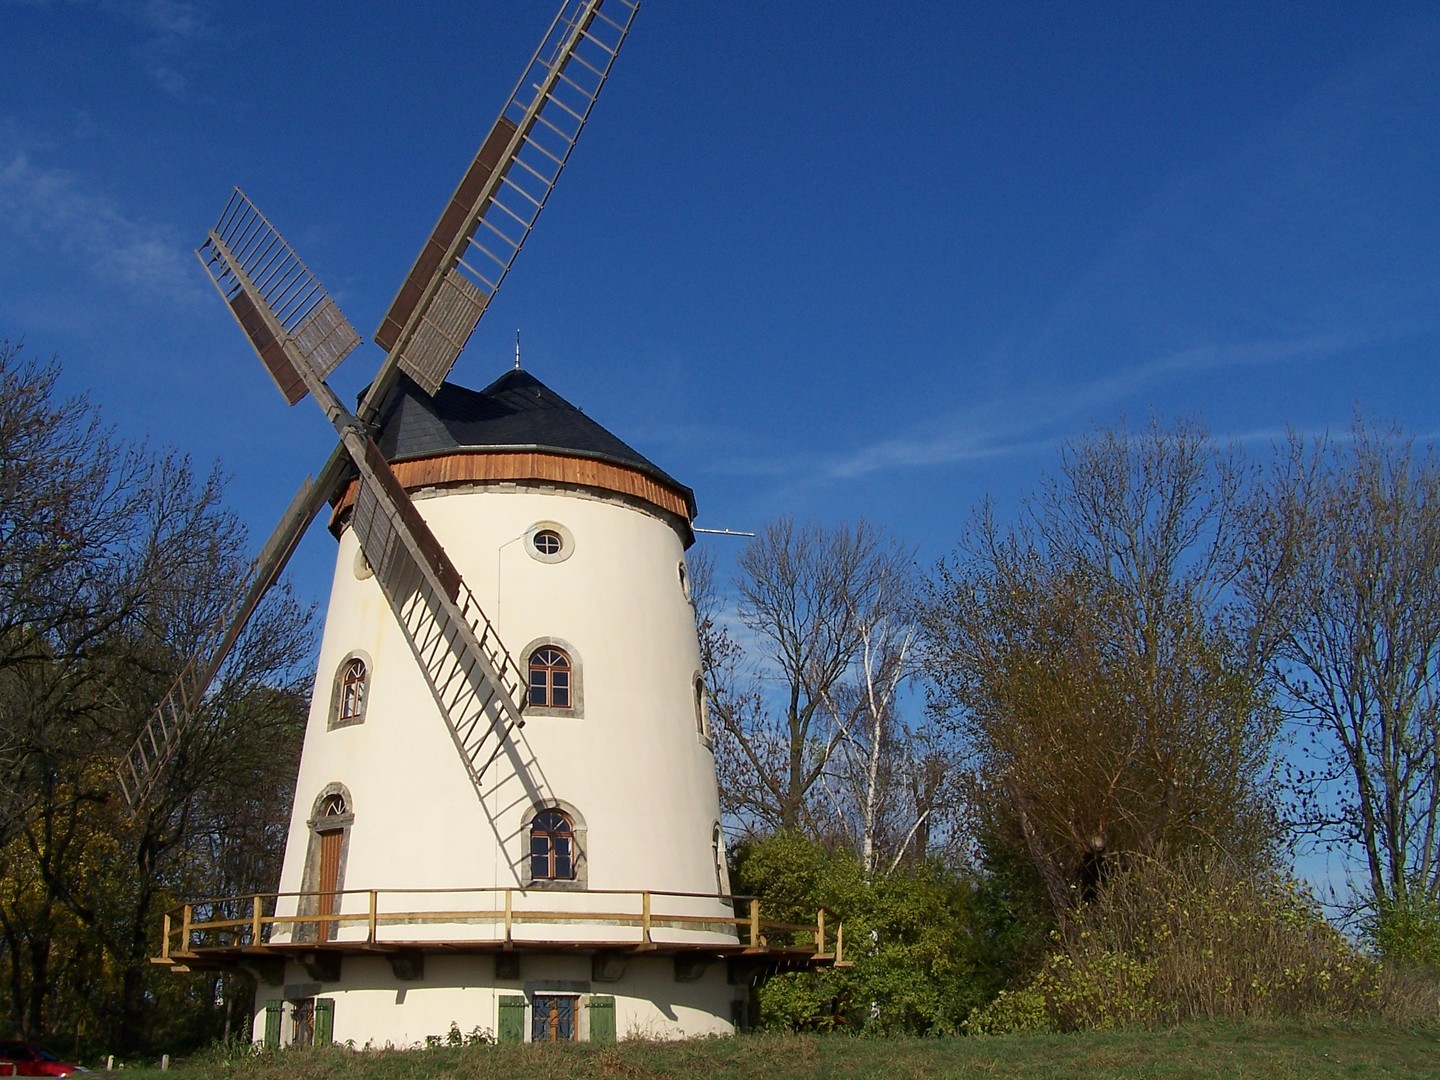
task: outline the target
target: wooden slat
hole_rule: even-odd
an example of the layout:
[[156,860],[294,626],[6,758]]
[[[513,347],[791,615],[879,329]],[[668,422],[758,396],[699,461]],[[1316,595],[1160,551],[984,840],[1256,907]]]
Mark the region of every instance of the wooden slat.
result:
[[[391,463],[391,470],[404,488],[412,491],[419,488],[479,482],[532,481],[572,484],[609,491],[643,500],[665,512],[689,521],[689,506],[684,495],[643,472],[612,463],[539,451],[480,451],[457,453]],[[355,489],[353,480],[344,490],[332,517],[332,529],[353,504]]]
[[[502,116],[491,130],[423,247],[415,265],[407,277],[375,335],[375,342],[388,352],[394,347],[403,328],[418,306],[426,289],[435,279],[443,261],[467,222],[477,200],[494,171],[516,131],[516,125]],[[474,221],[468,223],[468,232],[474,232]]]

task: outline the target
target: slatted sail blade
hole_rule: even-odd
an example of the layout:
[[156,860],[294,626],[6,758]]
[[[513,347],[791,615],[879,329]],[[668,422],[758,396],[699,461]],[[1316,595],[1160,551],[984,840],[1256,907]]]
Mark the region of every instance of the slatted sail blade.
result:
[[351,520],[365,556],[419,664],[472,781],[478,785],[485,770],[498,753],[509,730],[524,723],[521,713],[528,686],[519,668],[501,642],[492,625],[371,439],[354,455],[361,474]]
[[[508,271],[557,182],[632,23],[639,0],[566,0],[432,233],[374,337],[395,363],[431,395],[437,390]],[[386,381],[376,378],[377,393]]]
[[294,405],[312,385],[328,376],[360,342],[360,337],[318,281],[274,227],[238,188],[197,255],[288,402]]
[[243,590],[205,633],[196,652],[156,708],[117,772],[122,791],[132,814],[148,800],[191,722],[206,700],[207,691],[267,591],[278,578],[308,526],[343,477],[349,459],[342,449],[336,449],[316,480],[306,480],[252,566]]
[[426,315],[420,322],[399,362],[401,368],[430,393],[434,393],[445,378],[482,315],[489,298],[453,267],[441,278],[432,303]]

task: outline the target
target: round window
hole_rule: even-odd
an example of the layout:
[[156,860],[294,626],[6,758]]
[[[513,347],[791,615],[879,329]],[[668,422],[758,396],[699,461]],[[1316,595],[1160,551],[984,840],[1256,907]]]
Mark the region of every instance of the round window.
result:
[[574,551],[575,542],[570,530],[560,523],[552,521],[541,521],[535,523],[526,530],[524,539],[525,551],[535,560],[547,563],[558,563],[567,560]]

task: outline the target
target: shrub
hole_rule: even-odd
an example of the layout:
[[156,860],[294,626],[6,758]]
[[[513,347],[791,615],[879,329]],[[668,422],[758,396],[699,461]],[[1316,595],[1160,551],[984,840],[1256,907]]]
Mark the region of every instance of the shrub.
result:
[[975,958],[973,884],[938,866],[909,867],[867,878],[856,859],[794,833],[781,833],[747,844],[736,853],[734,880],[739,891],[760,896],[765,917],[806,924],[819,906],[844,923],[845,957],[855,965],[808,974],[784,974],[769,981],[758,993],[761,1026],[774,1028],[847,1029],[890,1034],[953,1034],[972,1007],[989,995]]
[[1440,901],[1428,894],[1420,884],[1411,886],[1405,896],[1381,901],[1364,927],[1367,938],[1381,957],[1399,966],[1414,968],[1431,975],[1440,974]]
[[971,1018],[966,1030],[977,1033],[1036,1029],[1036,999],[1042,1001],[1046,1027],[1063,1031],[1132,1025],[1170,1025],[1195,1020],[1326,1017],[1358,1018],[1400,1008],[1404,996],[1375,961],[1365,956],[1324,920],[1316,904],[1291,881],[1242,873],[1225,863],[1165,865],[1148,859],[1115,874],[1055,937],[1055,948],[1021,991],[1003,996]]

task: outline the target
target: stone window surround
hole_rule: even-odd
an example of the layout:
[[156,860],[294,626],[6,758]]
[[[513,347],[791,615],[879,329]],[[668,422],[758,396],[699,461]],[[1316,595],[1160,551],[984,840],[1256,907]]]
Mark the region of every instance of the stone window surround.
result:
[[[373,688],[374,674],[374,664],[368,653],[357,649],[349,652],[342,658],[336,669],[331,685],[331,698],[328,711],[327,730],[333,730],[358,725],[365,721]],[[340,711],[342,702],[343,682],[346,670],[352,661],[358,659],[365,665],[365,676],[362,702],[360,711],[356,716],[340,719]]]
[[[588,887],[588,870],[589,854],[587,840],[587,827],[583,816],[577,808],[564,800],[552,799],[544,803],[539,803],[529,806],[521,818],[520,838],[524,846],[521,865],[521,883],[523,888],[529,889],[563,891],[585,891]],[[566,880],[536,879],[532,876],[530,853],[530,828],[535,817],[548,810],[560,810],[568,816],[571,823],[574,848],[573,854],[574,878]]]
[[[584,718],[584,691],[583,668],[580,655],[573,645],[564,639],[552,635],[538,637],[527,643],[520,652],[519,660],[526,679],[526,706],[523,711],[525,717],[554,717],[580,719]],[[529,659],[538,648],[553,647],[564,652],[570,661],[570,707],[560,708],[546,706],[532,706],[528,704],[529,684]]]
[[692,690],[695,708],[695,727],[699,742],[707,749],[713,749],[713,741],[709,708],[709,692],[701,672],[697,670],[692,675]]
[[[575,540],[570,530],[561,523],[549,520],[541,520],[531,525],[524,534],[524,549],[531,558],[539,562],[552,564],[564,562],[570,558],[575,549]],[[543,552],[536,548],[535,539],[540,532],[552,532],[560,537],[561,545],[558,551],[551,553]]]

